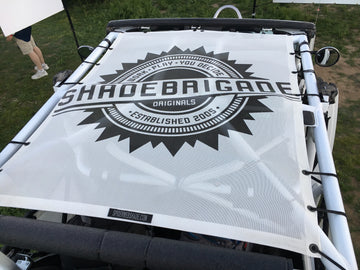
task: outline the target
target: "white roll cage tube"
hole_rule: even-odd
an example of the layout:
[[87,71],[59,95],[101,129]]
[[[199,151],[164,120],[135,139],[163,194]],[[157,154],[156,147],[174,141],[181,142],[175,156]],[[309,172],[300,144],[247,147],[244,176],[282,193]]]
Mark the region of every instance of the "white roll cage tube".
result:
[[[71,75],[65,82],[74,82],[74,84],[64,84],[56,89],[57,90],[41,108],[19,132],[13,139],[14,142],[23,142],[25,143],[28,139],[42,123],[57,104],[67,90],[82,79],[83,76],[92,68],[94,63],[98,60],[107,49],[110,45],[106,40],[110,41],[111,44],[115,40],[119,33],[111,32],[105,38],[95,49],[88,57]],[[0,168],[15,154],[22,145],[17,143],[10,143],[0,152]]]
[[221,7],[216,11],[216,12],[213,17],[213,18],[217,18],[218,16],[221,12],[222,11],[225,9],[231,9],[235,11],[239,19],[242,19],[242,16],[239,10],[233,5],[225,5]]
[[[313,128],[317,159],[319,164],[320,172],[329,173],[335,175],[336,172],[331,149],[328,137],[321,101],[318,95],[317,81],[315,76],[313,64],[307,37],[304,35],[294,36],[294,45],[299,47],[301,58],[302,67],[304,71],[311,71],[309,72],[304,72],[305,83],[308,96],[309,105],[315,107],[315,116],[318,122],[317,126]],[[327,259],[323,254],[332,259],[341,265],[346,269],[356,270],[358,269],[348,224],[346,216],[333,213],[327,213],[328,217],[332,240],[331,242],[323,232],[321,235],[321,245],[320,249],[322,254],[321,260],[327,269],[334,269],[338,270],[340,268]],[[321,175],[323,190],[323,194],[327,209],[334,211],[345,212],[339,185],[338,180],[335,176]]]

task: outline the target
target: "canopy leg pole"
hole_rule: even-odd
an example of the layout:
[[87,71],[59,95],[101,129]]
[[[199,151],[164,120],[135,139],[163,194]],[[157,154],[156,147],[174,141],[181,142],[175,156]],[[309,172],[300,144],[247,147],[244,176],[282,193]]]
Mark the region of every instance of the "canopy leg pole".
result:
[[[77,48],[78,49],[80,47],[76,34],[71,18],[70,14],[66,5],[64,1],[62,1],[63,5],[65,11],[71,28],[73,35]],[[83,57],[79,54],[80,57],[82,62],[84,61]]]

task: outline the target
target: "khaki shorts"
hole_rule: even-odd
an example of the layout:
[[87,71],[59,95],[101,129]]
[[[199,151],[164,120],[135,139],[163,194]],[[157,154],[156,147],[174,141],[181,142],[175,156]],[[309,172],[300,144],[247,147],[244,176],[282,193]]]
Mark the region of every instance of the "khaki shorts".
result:
[[27,42],[19,39],[15,38],[15,40],[18,46],[23,54],[23,55],[27,55],[33,51],[34,47],[36,47],[36,45],[32,36],[31,37],[30,41]]

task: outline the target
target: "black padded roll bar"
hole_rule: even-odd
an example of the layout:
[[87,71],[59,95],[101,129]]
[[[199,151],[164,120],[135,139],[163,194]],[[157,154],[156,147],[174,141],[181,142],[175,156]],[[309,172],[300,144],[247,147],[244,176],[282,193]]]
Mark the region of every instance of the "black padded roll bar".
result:
[[275,31],[287,30],[291,29],[305,32],[310,39],[315,35],[316,29],[315,24],[309,22],[284,20],[264,19],[243,19],[221,18],[156,18],[154,19],[139,19],[117,20],[110,21],[107,26],[107,32],[116,31],[124,32],[143,31],[168,31],[185,30],[197,28],[204,30],[229,31],[238,31],[242,32],[246,31],[253,32],[258,32],[264,29],[272,29]]
[[159,238],[115,231],[50,222],[9,216],[0,216],[0,243],[13,247],[26,248],[85,259],[105,262],[110,264],[159,270],[205,269],[210,270],[216,269],[277,270],[293,269],[291,260],[282,257],[239,251],[196,244],[181,241]]

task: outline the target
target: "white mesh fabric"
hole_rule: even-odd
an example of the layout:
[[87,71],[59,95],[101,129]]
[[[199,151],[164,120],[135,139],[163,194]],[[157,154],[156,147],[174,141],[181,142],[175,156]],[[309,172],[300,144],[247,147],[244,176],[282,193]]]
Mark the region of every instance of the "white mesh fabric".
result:
[[[52,113],[30,139],[30,145],[23,147],[3,167],[0,177],[0,205],[64,212],[107,218],[109,208],[118,209],[153,215],[152,225],[240,240],[278,247],[314,256],[307,248],[312,243],[319,245],[316,215],[307,210],[307,205],[314,205],[311,190],[311,179],[300,172],[308,168],[302,114],[302,104],[298,98],[277,92],[260,99],[253,107],[249,106],[252,92],[239,98],[243,104],[239,111],[248,110],[251,117],[241,120],[251,132],[239,132],[237,118],[239,114],[235,113],[232,119],[205,132],[198,131],[196,140],[184,140],[178,148],[174,146],[184,137],[174,136],[162,143],[155,143],[157,137],[147,137],[144,130],[123,139],[123,134],[112,134],[104,139],[100,139],[110,124],[114,124],[116,120],[108,116],[92,123],[78,125],[91,115],[91,109],[100,107],[98,103],[86,111],[74,109],[59,113]],[[103,80],[103,76],[125,68],[124,63],[136,63],[144,61],[148,52],[159,55],[176,46],[184,51],[203,47],[208,57],[210,52],[217,54],[230,52],[222,61],[251,65],[249,69],[253,74],[249,81],[254,82],[258,80],[274,83],[287,81],[288,94],[298,94],[296,75],[291,73],[294,69],[291,37],[249,34],[183,31],[173,35],[168,33],[135,33],[122,35],[96,68],[82,81],[87,85],[97,84]],[[215,96],[204,102],[203,108],[214,101],[219,108],[230,100]],[[128,150],[137,142],[135,138],[145,138],[145,143],[132,151]],[[120,111],[127,107],[132,112],[135,105],[127,103],[114,108]],[[148,88],[148,94],[157,91],[153,83],[154,88]],[[264,110],[255,112],[254,106],[260,106]],[[83,86],[75,86],[74,93]],[[225,78],[228,82],[234,78]],[[170,151],[174,147],[176,154]]]

